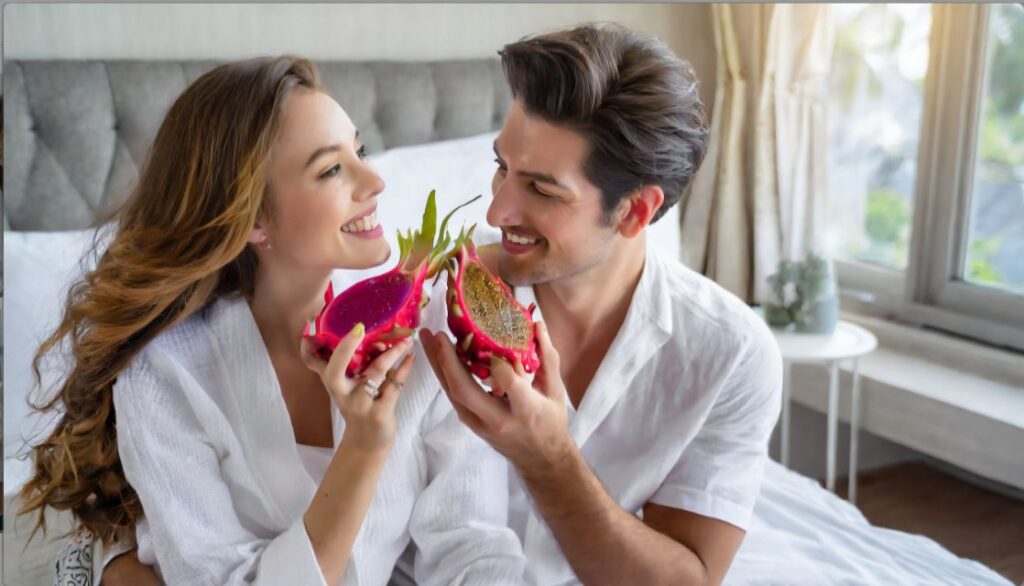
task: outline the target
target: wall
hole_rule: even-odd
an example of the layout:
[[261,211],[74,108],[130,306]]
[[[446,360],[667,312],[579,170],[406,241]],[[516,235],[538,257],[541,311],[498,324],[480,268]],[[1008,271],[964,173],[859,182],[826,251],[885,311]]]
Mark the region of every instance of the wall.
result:
[[714,76],[714,43],[710,23],[710,9],[705,5],[640,4],[277,4],[187,4],[167,5],[139,4],[12,4],[5,6],[3,23],[5,58],[28,59],[74,58],[177,59],[208,58],[231,59],[260,54],[291,52],[317,59],[354,59],[423,60],[492,57],[502,44],[532,33],[589,21],[613,21],[660,36],[674,51],[691,61],[705,85],[706,99],[710,100]]

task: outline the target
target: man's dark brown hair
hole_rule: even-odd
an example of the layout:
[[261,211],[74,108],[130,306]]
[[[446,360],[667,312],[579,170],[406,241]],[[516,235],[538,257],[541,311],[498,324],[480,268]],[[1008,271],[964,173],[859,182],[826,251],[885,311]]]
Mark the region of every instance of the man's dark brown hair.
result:
[[580,133],[592,147],[583,168],[587,179],[601,190],[603,208],[607,220],[623,198],[645,185],[659,185],[665,193],[665,201],[651,221],[655,221],[680,200],[705,155],[708,131],[704,108],[698,93],[698,82],[690,64],[674,55],[662,41],[617,25],[587,26],[529,37],[505,46],[499,53],[505,75],[514,96],[529,114],[550,123]]

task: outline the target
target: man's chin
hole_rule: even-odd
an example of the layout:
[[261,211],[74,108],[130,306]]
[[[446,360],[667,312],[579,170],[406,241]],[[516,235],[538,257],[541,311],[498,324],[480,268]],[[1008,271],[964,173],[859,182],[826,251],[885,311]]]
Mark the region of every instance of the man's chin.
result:
[[537,267],[535,262],[527,263],[518,262],[516,258],[503,252],[499,257],[498,268],[499,277],[508,284],[513,287],[523,287],[532,286],[545,281],[550,280],[544,277],[543,272]]

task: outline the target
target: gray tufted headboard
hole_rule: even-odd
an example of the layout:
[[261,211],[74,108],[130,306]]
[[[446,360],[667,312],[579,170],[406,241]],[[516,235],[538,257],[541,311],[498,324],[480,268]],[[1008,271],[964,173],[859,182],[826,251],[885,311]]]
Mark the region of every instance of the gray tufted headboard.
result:
[[[16,230],[67,230],[87,228],[122,203],[129,194],[150,143],[168,107],[190,82],[217,64],[211,61],[11,61],[4,63],[4,189],[5,228]],[[399,146],[467,136],[499,128],[511,99],[497,60],[482,60],[429,62],[317,62],[323,83],[359,127],[363,141],[371,152]]]

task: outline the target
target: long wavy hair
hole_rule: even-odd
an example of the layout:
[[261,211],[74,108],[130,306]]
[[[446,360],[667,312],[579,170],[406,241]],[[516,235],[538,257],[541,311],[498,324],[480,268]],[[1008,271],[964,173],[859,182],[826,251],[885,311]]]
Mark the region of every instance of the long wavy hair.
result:
[[118,376],[144,346],[163,331],[226,294],[237,292],[252,297],[258,260],[247,239],[257,220],[271,211],[266,194],[271,145],[277,133],[284,101],[296,86],[322,91],[315,64],[302,58],[283,56],[223,64],[195,80],[171,106],[156,136],[133,193],[118,214],[113,239],[92,270],[68,290],[61,325],[40,345],[33,362],[36,384],[41,386],[40,365],[50,351],[67,344],[69,372],[54,394],[34,403],[35,409],[59,419],[51,434],[32,448],[34,473],[21,492],[23,504],[18,514],[39,513],[33,532],[45,527],[45,507],[71,511],[84,529],[107,544],[133,530],[143,511],[136,493],[125,478],[118,452],[112,390]]

